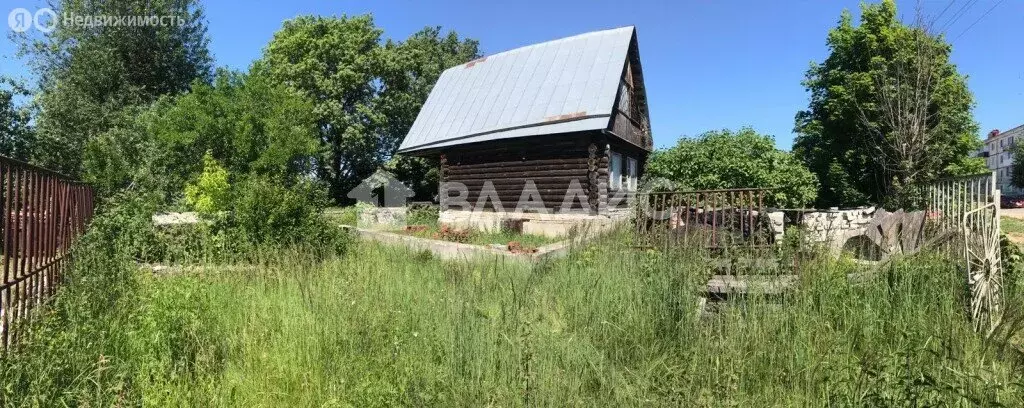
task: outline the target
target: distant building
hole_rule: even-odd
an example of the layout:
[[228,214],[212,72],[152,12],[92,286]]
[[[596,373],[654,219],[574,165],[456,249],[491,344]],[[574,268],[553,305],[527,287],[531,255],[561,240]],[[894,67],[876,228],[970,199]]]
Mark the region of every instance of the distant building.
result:
[[994,130],[989,133],[983,150],[981,156],[986,159],[986,163],[989,169],[996,172],[996,178],[998,187],[1003,194],[1016,195],[1020,195],[1024,194],[1024,190],[1011,186],[1011,176],[1013,161],[1013,157],[1009,149],[1019,141],[1024,143],[1024,124],[1005,132]]

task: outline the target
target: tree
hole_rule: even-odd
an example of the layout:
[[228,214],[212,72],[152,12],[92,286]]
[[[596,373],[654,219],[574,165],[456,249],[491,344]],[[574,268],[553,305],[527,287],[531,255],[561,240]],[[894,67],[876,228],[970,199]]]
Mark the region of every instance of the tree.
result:
[[27,162],[34,146],[34,132],[30,125],[30,115],[27,107],[16,105],[15,96],[27,96],[27,91],[17,83],[7,78],[0,77],[0,87],[6,86],[7,89],[0,88],[0,155]]
[[441,27],[427,27],[411,36],[404,42],[396,44],[389,40],[385,47],[384,56],[392,60],[383,66],[389,68],[381,75],[386,86],[377,103],[387,120],[382,136],[385,156],[390,158],[384,166],[398,178],[411,187],[417,199],[426,200],[438,193],[440,163],[438,159],[394,155],[403,138],[407,134],[430,92],[444,70],[480,57],[478,42],[474,40],[460,40],[456,32],[441,33]]
[[[439,28],[429,28],[413,35],[406,43],[381,42],[382,31],[375,26],[371,16],[338,17],[303,16],[286,22],[267,46],[256,68],[268,72],[271,77],[308,97],[313,102],[318,131],[325,154],[316,163],[318,176],[330,183],[330,196],[337,200],[344,200],[347,192],[390,160],[440,73],[446,68],[477,58],[477,42],[470,40],[460,40],[454,32],[442,37]],[[420,162],[417,170],[403,176],[422,180],[428,166]]]
[[70,14],[81,16],[176,16],[175,24],[129,25],[83,25],[56,23],[54,31],[31,43],[24,41],[22,51],[31,54],[33,66],[40,81],[38,129],[40,144],[34,161],[77,177],[83,172],[83,153],[88,143],[116,126],[123,126],[132,120],[133,108],[153,102],[162,95],[177,94],[186,91],[195,80],[209,81],[212,61],[207,48],[208,38],[202,9],[197,0],[134,0],[110,2],[64,0],[51,5],[59,15]]
[[1024,144],[1018,144],[1013,141],[1008,150],[1013,158],[1012,161],[1012,165],[1010,170],[1011,174],[1011,185],[1019,189],[1024,188]]
[[679,188],[690,190],[741,188],[767,188],[772,190],[766,193],[767,205],[790,208],[801,208],[815,199],[818,183],[816,177],[800,162],[789,153],[776,149],[772,137],[758,134],[752,128],[743,128],[736,132],[725,130],[707,132],[696,138],[682,138],[675,147],[654,152],[647,162],[645,179],[664,178],[679,184]]
[[211,85],[196,80],[190,93],[173,97],[165,97],[137,114],[134,121],[125,126],[118,126],[94,139],[87,145],[86,178],[105,191],[115,191],[137,181],[172,198],[181,193],[183,186],[202,172],[204,163],[198,159],[208,152],[213,160],[224,165],[229,174],[243,176],[256,174],[289,186],[312,171],[312,161],[319,149],[316,137],[312,104],[300,95],[258,74],[244,74],[221,69]]
[[951,47],[942,37],[929,34],[926,25],[908,26],[898,20],[893,0],[885,0],[878,4],[862,6],[861,25],[854,27],[850,13],[844,11],[837,26],[828,34],[829,58],[808,70],[804,83],[811,96],[808,109],[797,114],[794,153],[820,178],[819,206],[845,206],[879,202],[897,203],[910,186],[943,177],[984,170],[984,162],[969,155],[981,145],[977,136],[978,126],[972,117],[973,97],[966,85],[966,80],[949,61]]

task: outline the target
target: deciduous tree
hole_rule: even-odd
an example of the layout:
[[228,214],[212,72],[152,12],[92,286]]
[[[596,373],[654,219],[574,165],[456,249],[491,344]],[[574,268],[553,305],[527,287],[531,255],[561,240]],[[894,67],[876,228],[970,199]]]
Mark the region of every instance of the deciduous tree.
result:
[[[371,16],[339,17],[304,16],[285,22],[266,48],[257,69],[265,70],[276,80],[305,95],[313,102],[318,132],[325,152],[317,163],[317,175],[330,183],[332,198],[344,201],[347,192],[390,160],[415,118],[431,87],[445,68],[471,60],[478,55],[476,41],[460,40],[455,32],[443,36],[438,28],[429,28],[413,35],[407,42],[382,41],[382,31],[375,26]],[[422,181],[432,165],[421,163],[406,163],[392,168],[411,170],[403,178]]]
[[[24,40],[22,50],[30,54],[32,65],[40,81],[38,131],[40,143],[35,160],[43,165],[77,176],[83,172],[83,153],[89,142],[112,129],[132,120],[132,107],[148,104],[163,95],[180,93],[187,90],[194,80],[208,81],[213,60],[207,49],[208,40],[205,18],[198,0],[157,0],[91,1],[63,0],[50,5],[58,15],[54,30],[41,38]],[[174,16],[174,24],[96,24],[88,25],[64,24],[63,16]]]
[[0,77],[0,154],[9,157],[19,160],[26,161],[30,158],[31,152],[34,146],[34,132],[30,124],[30,115],[27,107],[18,105],[15,100],[15,96],[27,96],[27,91],[17,83],[8,78]]
[[220,70],[212,84],[196,81],[189,93],[175,97],[165,97],[138,113],[135,120],[124,126],[119,126],[99,136],[88,144],[86,178],[105,191],[115,191],[136,181],[172,197],[181,193],[184,186],[202,171],[203,163],[200,159],[207,152],[233,175],[259,175],[286,185],[292,184],[299,178],[312,173],[312,162],[320,147],[316,138],[312,104],[302,96],[258,74],[249,74]]
[[906,25],[897,18],[895,2],[885,0],[880,3],[863,5],[860,25],[854,26],[850,12],[843,12],[837,27],[830,31],[827,39],[830,55],[824,62],[811,66],[803,83],[811,95],[808,109],[797,114],[794,152],[822,180],[818,203],[824,206],[898,202],[910,186],[945,176],[984,170],[984,163],[969,156],[980,144],[977,136],[978,126],[971,113],[974,103],[964,77],[949,60],[951,47],[942,37],[928,33],[926,24]]
[[1024,188],[1024,144],[1013,143],[1008,150],[1013,158],[1010,173],[1011,180],[1011,185],[1020,189]]

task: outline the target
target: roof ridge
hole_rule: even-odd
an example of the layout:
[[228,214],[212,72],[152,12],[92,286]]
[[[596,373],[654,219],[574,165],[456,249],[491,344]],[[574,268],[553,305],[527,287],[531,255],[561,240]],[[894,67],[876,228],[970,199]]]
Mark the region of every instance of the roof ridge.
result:
[[556,44],[565,41],[574,40],[586,36],[626,29],[635,30],[635,25],[628,25],[618,27],[593,31],[573,35],[552,40],[522,46],[510,49],[493,54],[485,55],[468,62],[448,68],[449,70],[477,63],[492,58],[516,53],[542,46]]

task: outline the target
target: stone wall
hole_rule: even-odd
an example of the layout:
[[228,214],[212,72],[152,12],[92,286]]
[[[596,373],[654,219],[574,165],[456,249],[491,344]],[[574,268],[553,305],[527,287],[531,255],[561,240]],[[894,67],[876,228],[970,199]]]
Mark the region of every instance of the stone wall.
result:
[[405,227],[406,223],[407,207],[377,207],[376,206],[359,206],[357,224],[359,228],[375,230],[385,230]]
[[837,250],[842,248],[845,243],[851,238],[865,234],[867,226],[872,220],[876,211],[875,207],[862,208],[845,210],[830,210],[806,213],[803,216],[802,224],[811,242],[826,244]]

